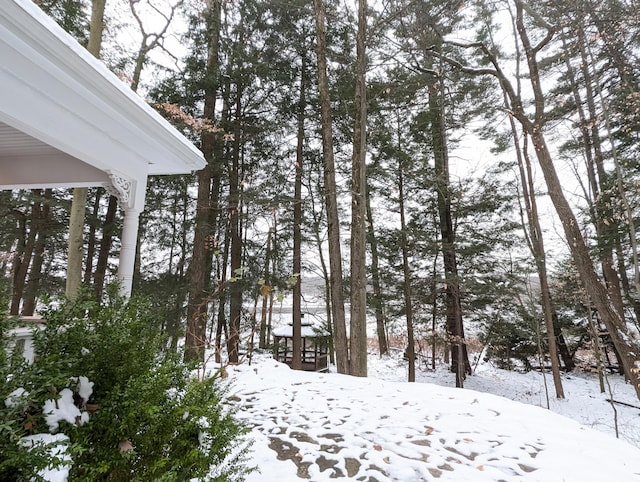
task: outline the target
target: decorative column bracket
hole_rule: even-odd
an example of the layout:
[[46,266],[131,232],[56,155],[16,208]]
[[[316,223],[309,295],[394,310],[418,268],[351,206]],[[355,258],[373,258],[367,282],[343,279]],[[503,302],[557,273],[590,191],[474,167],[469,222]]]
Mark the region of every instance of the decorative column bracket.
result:
[[106,171],[110,178],[111,183],[105,183],[104,187],[109,193],[117,198],[122,208],[131,208],[134,206],[135,194],[135,181],[126,177],[118,172],[108,170]]

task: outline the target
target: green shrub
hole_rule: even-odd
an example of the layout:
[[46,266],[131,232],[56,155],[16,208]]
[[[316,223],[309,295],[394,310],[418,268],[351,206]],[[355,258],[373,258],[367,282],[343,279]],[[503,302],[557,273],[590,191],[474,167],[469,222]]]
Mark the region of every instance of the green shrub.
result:
[[[23,398],[23,411],[29,406],[33,423],[22,435],[59,430],[68,437],[67,456],[71,458],[70,480],[167,481],[196,479],[209,480],[241,480],[247,472],[245,428],[234,419],[233,413],[224,402],[225,389],[217,378],[198,380],[192,377],[192,368],[184,364],[176,353],[163,353],[158,318],[148,303],[140,299],[126,300],[117,295],[117,287],[112,287],[105,305],[100,306],[85,297],[58,305],[51,303],[43,313],[47,325],[34,339],[36,362],[16,373],[15,380],[30,394]],[[53,428],[42,412],[47,400],[69,399],[72,393],[78,416]],[[79,388],[88,386],[80,377],[87,377],[93,384],[92,394],[85,401]],[[211,473],[212,466],[222,468],[215,474]],[[98,408],[90,412],[89,407]]]
[[52,461],[47,444],[43,443],[34,445],[30,450],[26,450],[23,437],[27,434],[31,422],[30,407],[25,398],[19,395],[21,390],[19,378],[14,375],[23,371],[26,366],[21,355],[10,350],[12,340],[9,333],[16,325],[15,320],[5,317],[6,309],[1,309],[0,314],[0,381],[0,446],[0,481],[41,480],[38,471],[48,466]]
[[486,349],[485,359],[494,361],[499,368],[510,370],[516,369],[531,370],[531,360],[538,355],[537,336],[533,323],[536,323],[529,319],[507,320],[500,318],[494,321],[480,334],[480,339]]

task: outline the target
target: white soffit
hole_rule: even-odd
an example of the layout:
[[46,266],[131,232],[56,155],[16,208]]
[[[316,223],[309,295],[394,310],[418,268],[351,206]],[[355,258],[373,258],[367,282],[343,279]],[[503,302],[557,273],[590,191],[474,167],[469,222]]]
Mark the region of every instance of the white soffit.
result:
[[28,135],[0,121],[0,186],[10,186],[14,189],[26,189],[36,186],[41,188],[102,186],[110,182],[108,174]]
[[[110,71],[105,65],[90,54],[30,0],[0,0],[0,185],[8,187],[41,183],[51,173],[50,185],[60,185],[61,179],[72,170],[65,186],[103,184],[109,177],[104,171],[118,172],[132,179],[140,179],[148,175],[186,173],[203,168],[206,162],[198,149]],[[15,182],[9,186],[4,180],[11,181],[10,174]],[[34,183],[22,182],[29,179],[29,171]],[[8,172],[12,166],[13,174]]]

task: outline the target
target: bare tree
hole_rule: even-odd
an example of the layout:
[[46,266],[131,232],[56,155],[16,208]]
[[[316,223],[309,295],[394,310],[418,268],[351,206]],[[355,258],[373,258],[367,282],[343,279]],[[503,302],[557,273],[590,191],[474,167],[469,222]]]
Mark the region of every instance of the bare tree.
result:
[[159,8],[150,0],[146,2],[147,4],[164,22],[157,32],[147,32],[145,25],[137,8],[141,0],[129,0],[130,9],[135,19],[142,37],[140,43],[136,56],[131,85],[132,90],[137,92],[144,64],[148,61],[149,53],[160,46],[166,53],[172,56],[164,47],[164,42],[168,30],[171,25],[177,9],[183,4],[184,0],[179,0],[175,3],[169,6],[168,13]]
[[[522,198],[524,202],[526,217],[525,234],[529,248],[533,256],[540,284],[542,310],[546,329],[547,339],[555,390],[557,398],[565,398],[560,374],[559,360],[554,325],[553,307],[547,273],[546,254],[542,229],[540,223],[538,212],[536,193],[534,188],[531,162],[528,152],[528,136],[524,136],[524,145],[521,147],[515,118],[509,117],[510,125],[513,138],[522,190]],[[516,56],[516,71],[519,72],[520,66],[520,54],[517,49]],[[517,92],[521,92],[519,76],[516,76]],[[503,91],[505,106],[510,102],[507,96]],[[514,37],[517,45],[517,30],[514,25]]]

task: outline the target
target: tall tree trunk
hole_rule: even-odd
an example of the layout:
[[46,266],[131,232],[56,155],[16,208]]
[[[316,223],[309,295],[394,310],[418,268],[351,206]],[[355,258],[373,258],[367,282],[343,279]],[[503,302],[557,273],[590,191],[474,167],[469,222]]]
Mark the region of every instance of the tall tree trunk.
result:
[[100,53],[104,28],[105,27],[104,18],[106,3],[107,0],[92,0],[92,4],[89,37],[87,46],[87,50],[96,58],[100,58]]
[[345,316],[342,263],[340,241],[340,234],[337,201],[331,107],[330,103],[326,53],[327,49],[326,40],[326,29],[325,8],[323,0],[314,0],[314,8],[316,24],[318,74],[318,80],[321,110],[322,136],[324,167],[325,198],[327,213],[331,299],[333,323],[333,339],[336,356],[336,364],[338,372],[344,374],[349,373],[349,358]]
[[217,363],[221,363],[222,359],[222,335],[224,334],[227,341],[229,332],[225,309],[226,306],[227,292],[223,287],[227,284],[227,269],[230,251],[230,230],[227,224],[224,233],[225,233],[223,258],[219,263],[220,268],[219,279],[218,313],[217,315],[215,345],[215,359]]
[[36,189],[31,191],[34,199],[31,204],[31,212],[28,219],[26,215],[20,215],[19,222],[21,236],[18,239],[18,244],[14,258],[14,266],[12,288],[12,295],[9,313],[12,315],[18,315],[20,311],[20,306],[24,293],[26,280],[34,251],[36,240],[37,230],[36,228],[42,207],[38,198],[40,197],[40,190]]
[[48,233],[50,209],[50,205],[52,198],[52,189],[45,189],[41,203],[40,214],[36,226],[31,227],[37,232],[37,238],[35,242],[32,265],[30,271],[28,280],[26,284],[23,299],[24,299],[21,314],[24,316],[33,316],[36,308],[36,301],[42,274],[42,268],[44,260],[44,254]]
[[267,237],[265,256],[264,283],[265,288],[262,292],[262,297],[261,316],[259,336],[259,348],[266,349],[268,345],[267,326],[267,320],[268,300],[273,290],[270,273],[271,247],[272,230],[269,229]]
[[204,270],[206,263],[206,237],[210,231],[210,227],[206,222],[208,215],[211,180],[211,170],[209,164],[197,173],[198,181],[198,188],[195,227],[191,261],[188,272],[189,284],[189,292],[187,310],[187,320],[185,338],[185,361],[203,361],[206,335],[207,305],[207,293],[205,281],[206,277]]
[[552,301],[548,281],[545,250],[542,230],[540,225],[530,159],[527,150],[528,142],[527,138],[524,139],[524,146],[521,152],[515,121],[511,118],[511,127],[514,139],[522,189],[522,195],[525,205],[528,229],[529,229],[527,239],[537,270],[541,293],[541,301],[546,331],[549,353],[556,396],[558,398],[565,398],[560,374],[559,360],[555,332]]
[[19,312],[20,301],[24,288],[24,282],[20,283],[21,274],[20,273],[23,268],[23,262],[25,255],[25,249],[27,242],[27,218],[25,214],[17,211],[16,216],[17,225],[16,229],[17,233],[14,252],[11,257],[12,261],[12,268],[11,272],[12,282],[12,296],[9,313],[16,316]]
[[[220,201],[222,194],[222,181],[226,146],[224,142],[216,142],[214,146],[213,155],[214,162],[210,164],[212,171],[212,182],[210,198],[211,213],[210,220],[211,232],[216,234],[211,234],[214,240],[214,250],[206,256],[205,285],[209,285],[215,266],[218,297],[214,298],[218,305],[211,320],[212,326],[216,326],[215,344],[214,349],[216,362],[221,364],[222,348],[222,334],[228,337],[228,324],[225,311],[227,298],[226,294],[227,274],[230,247],[229,242],[230,237],[228,219]],[[220,126],[229,125],[230,111],[228,96],[223,93],[222,98],[222,111],[220,115]],[[222,246],[224,255],[220,258],[218,249]],[[216,236],[223,237],[223,242],[215,241]],[[228,84],[225,92],[229,91]]]
[[[436,370],[436,360],[438,336],[437,324],[438,314],[438,295],[437,291],[438,271],[438,253],[437,250],[433,259],[432,270],[431,295],[431,304],[432,308],[431,327],[432,342],[431,345],[431,366],[432,370]],[[445,349],[445,363],[448,363],[448,353],[450,352]]]
[[[214,154],[216,144],[215,133],[205,128],[201,134],[201,149],[208,164],[198,174],[198,188],[193,247],[191,263],[189,269],[189,296],[188,300],[185,348],[185,361],[204,361],[204,353],[206,338],[206,324],[208,313],[206,260],[208,255],[206,240],[212,229],[208,222],[210,217],[213,169],[213,165],[216,161]],[[213,125],[215,118],[215,105],[218,86],[220,23],[220,14],[221,4],[220,0],[210,0],[207,4],[207,10],[206,14],[210,23],[208,31],[210,33],[205,77],[209,80],[205,84],[203,118]]]
[[370,196],[367,189],[366,198],[367,202],[368,240],[371,251],[371,263],[372,285],[373,292],[372,301],[374,306],[376,321],[376,328],[378,340],[379,354],[383,355],[388,352],[388,348],[383,308],[382,293],[382,289],[380,279],[379,263],[378,246],[374,228],[374,224],[370,202]]
[[464,336],[458,272],[455,245],[455,235],[452,218],[450,192],[449,167],[442,99],[444,94],[441,79],[434,79],[428,86],[431,127],[431,136],[434,156],[439,219],[442,242],[442,250],[444,263],[447,329],[451,347],[451,371],[456,374],[456,387],[462,388],[464,384],[465,372],[470,372],[470,368]]
[[[66,285],[65,292],[67,297],[75,299],[82,280],[83,240],[85,209],[88,193],[88,188],[74,188],[70,217],[69,231],[68,260]],[[106,0],[93,0],[90,27],[90,34],[87,49],[95,58],[100,58],[100,52],[104,27],[104,16]]]
[[99,223],[99,214],[102,195],[106,190],[103,188],[96,188],[91,216],[88,220],[89,228],[87,247],[86,260],[83,278],[83,283],[88,286],[91,282],[94,271],[94,266],[93,266],[97,242],[96,237],[97,228]]
[[[314,239],[318,250],[317,254],[319,259],[324,287],[324,296],[326,320],[326,328],[333,341],[333,321],[331,295],[331,280],[325,257],[323,246],[323,241],[321,237],[321,222],[322,214],[317,212],[313,206],[309,211],[313,217],[313,229]],[[330,362],[335,364],[335,352],[333,342],[329,343],[329,350]],[[312,191],[310,191],[311,202],[313,203],[313,198]],[[310,178],[309,185],[313,182]]]
[[65,293],[68,298],[73,299],[77,296],[81,283],[83,254],[83,233],[85,214],[85,209],[88,193],[88,188],[74,188],[71,209],[69,227],[69,239],[68,258],[67,273]]
[[[240,168],[242,121],[242,86],[238,84],[236,93],[234,121],[235,122],[232,158],[232,163],[229,175],[229,202],[228,213],[230,224],[230,236],[231,249],[230,267],[232,277],[242,277],[242,237],[240,220],[241,214],[240,187]],[[232,282],[230,286],[229,331],[229,336],[227,345],[228,357],[229,362],[235,364],[239,363],[239,350],[242,307],[242,282]]]
[[307,62],[306,55],[303,51],[301,58],[301,66],[300,87],[297,118],[297,139],[293,209],[293,275],[295,279],[293,287],[292,326],[293,343],[291,368],[297,370],[302,369],[302,357],[305,355],[301,353],[302,339],[302,323],[301,302],[302,298],[301,285],[301,249],[302,237],[301,233],[302,217],[302,182],[305,130],[304,126],[306,101],[306,74]]
[[[169,340],[169,348],[171,352],[176,352],[181,330],[181,323],[185,316],[184,305],[185,300],[188,296],[188,286],[185,280],[185,270],[187,259],[188,246],[186,225],[187,225],[188,208],[189,200],[188,185],[184,181],[179,199],[174,199],[174,210],[176,217],[173,237],[178,237],[178,240],[171,242],[179,246],[179,259],[175,268],[175,276],[179,283],[175,297],[173,300],[174,304],[167,318],[167,325],[166,329]],[[178,225],[182,225],[179,231],[179,238],[175,233]],[[177,216],[178,211],[182,217],[178,223]],[[174,274],[174,269],[170,266],[169,273]]]
[[367,284],[366,271],[366,134],[367,114],[366,83],[366,48],[367,4],[366,0],[358,0],[358,21],[355,96],[355,121],[353,143],[352,168],[351,268],[350,275],[351,286],[350,301],[350,374],[357,376],[367,376],[367,346],[366,291]]
[[404,189],[404,180],[402,160],[401,158],[398,163],[398,193],[400,217],[400,242],[401,246],[404,280],[403,289],[407,330],[407,346],[405,354],[408,360],[408,382],[415,382],[415,353],[412,300],[411,287],[411,275],[409,263],[407,232],[407,227],[405,218]]
[[101,299],[103,292],[108,264],[109,255],[111,251],[112,241],[115,234],[116,228],[115,220],[118,206],[116,196],[110,195],[106,214],[103,226],[103,233],[98,254],[94,277],[94,293],[97,300]]

